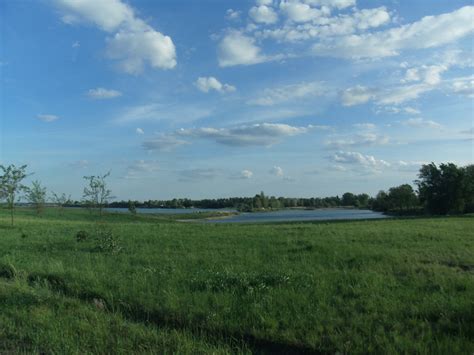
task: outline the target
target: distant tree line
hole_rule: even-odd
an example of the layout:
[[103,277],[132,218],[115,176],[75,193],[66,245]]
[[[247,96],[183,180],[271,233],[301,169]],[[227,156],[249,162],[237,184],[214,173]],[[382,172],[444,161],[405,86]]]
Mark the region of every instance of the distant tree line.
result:
[[34,207],[38,214],[42,212],[47,201],[51,201],[61,212],[64,207],[86,207],[91,210],[97,210],[101,217],[104,207],[127,208],[132,214],[136,214],[136,208],[198,208],[207,209],[234,208],[240,211],[252,211],[275,210],[285,208],[305,208],[309,209],[339,207],[367,208],[377,211],[402,214],[427,213],[440,215],[470,213],[474,212],[474,165],[459,167],[451,163],[442,164],[438,166],[433,163],[422,166],[419,171],[418,179],[414,181],[417,191],[409,184],[405,184],[391,188],[387,191],[381,191],[373,198],[366,194],[354,194],[346,191],[342,196],[301,198],[294,198],[267,196],[263,191],[252,197],[235,197],[227,198],[194,200],[186,198],[169,200],[127,201],[108,202],[113,198],[111,190],[107,186],[106,180],[111,173],[94,176],[83,176],[87,183],[83,191],[83,197],[81,201],[73,201],[64,193],[60,195],[53,192],[51,197],[47,199],[47,189],[38,181],[33,181],[31,188],[23,184],[24,179],[30,175],[26,171],[27,165],[18,167],[14,165],[4,166],[0,164],[0,201],[4,200],[11,213],[11,222],[13,226],[15,205],[23,197]]
[[339,207],[344,206],[349,207],[368,208],[370,199],[369,195],[365,194],[356,195],[351,193],[346,193],[341,197],[337,196],[321,198],[316,197],[310,198],[295,198],[268,196],[262,192],[252,197],[236,197],[213,199],[192,200],[187,198],[167,200],[150,200],[142,202],[138,201],[116,201],[109,204],[108,207],[119,208],[129,208],[132,203],[135,208],[169,208],[173,209],[184,208],[196,208],[209,209],[234,208],[240,211],[275,210],[285,208],[322,208]]

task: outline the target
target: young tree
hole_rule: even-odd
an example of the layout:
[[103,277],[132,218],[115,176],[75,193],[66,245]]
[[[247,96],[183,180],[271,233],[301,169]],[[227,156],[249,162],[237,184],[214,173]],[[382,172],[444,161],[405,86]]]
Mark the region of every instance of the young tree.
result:
[[32,204],[36,210],[37,214],[40,214],[44,208],[44,207],[46,200],[46,188],[42,186],[40,182],[36,180],[32,183],[32,187],[27,189],[26,196],[27,200]]
[[62,214],[64,206],[69,203],[71,203],[71,198],[70,194],[68,197],[65,193],[63,193],[60,195],[59,195],[54,192],[52,192],[52,194],[51,201],[58,207],[59,207],[60,214]]
[[113,198],[112,193],[107,187],[106,178],[110,176],[110,172],[109,172],[101,176],[84,176],[84,179],[88,181],[88,185],[84,188],[83,195],[83,199],[86,204],[91,208],[97,208],[99,211],[99,215],[102,216],[103,208],[107,204],[109,200]]
[[21,192],[27,191],[27,186],[23,185],[22,182],[28,175],[26,172],[27,165],[17,167],[13,164],[6,167],[0,164],[0,169],[2,174],[4,174],[0,176],[0,195],[3,195],[11,214],[11,225],[14,226],[14,215],[15,203],[18,197]]

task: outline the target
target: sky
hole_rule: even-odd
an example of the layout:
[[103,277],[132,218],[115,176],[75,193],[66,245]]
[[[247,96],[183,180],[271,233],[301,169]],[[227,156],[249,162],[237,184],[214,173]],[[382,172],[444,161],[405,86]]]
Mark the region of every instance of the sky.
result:
[[267,195],[302,197],[340,195],[347,192],[376,194],[379,190],[414,181],[421,164],[451,162],[461,165],[474,163],[474,83],[473,62],[474,7],[472,1],[448,0],[373,1],[351,0],[41,0],[0,0],[0,164],[27,164],[33,178],[41,181],[49,190],[81,198],[86,176],[111,172],[108,183],[117,199],[167,199],[177,197],[204,198],[251,196],[263,190]]

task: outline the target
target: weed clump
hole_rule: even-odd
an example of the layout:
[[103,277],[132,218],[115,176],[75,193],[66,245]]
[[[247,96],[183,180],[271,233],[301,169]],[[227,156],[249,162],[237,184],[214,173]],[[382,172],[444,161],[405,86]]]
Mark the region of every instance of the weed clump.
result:
[[104,224],[98,224],[96,230],[96,238],[97,248],[99,251],[108,253],[115,254],[119,253],[122,249],[118,238],[108,226]]
[[15,278],[17,274],[17,272],[13,265],[9,264],[0,264],[0,278],[11,279]]
[[76,233],[76,241],[78,242],[82,242],[87,240],[89,236],[89,235],[86,231],[82,230],[81,230]]

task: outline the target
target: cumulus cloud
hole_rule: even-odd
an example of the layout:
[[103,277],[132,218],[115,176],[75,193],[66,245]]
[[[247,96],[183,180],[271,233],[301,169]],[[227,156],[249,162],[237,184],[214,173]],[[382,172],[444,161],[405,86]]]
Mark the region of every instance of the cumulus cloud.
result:
[[99,88],[92,89],[88,90],[87,94],[90,98],[97,99],[110,99],[122,96],[122,93],[119,91],[111,89],[107,89],[99,87]]
[[285,124],[279,124],[263,123],[245,126],[247,125],[230,128],[212,128],[208,127],[188,129],[182,129],[176,132],[176,135],[183,137],[208,139],[220,144],[231,146],[269,146],[278,143],[281,139],[306,133],[314,127],[312,126],[300,127],[292,126]]
[[226,12],[226,19],[231,20],[239,20],[241,15],[241,11],[236,10],[232,9],[228,9]]
[[256,40],[237,31],[232,31],[223,38],[219,44],[218,49],[218,61],[220,66],[224,67],[240,65],[248,65],[261,63],[272,59],[267,57],[261,53],[261,49],[255,44]]
[[313,46],[313,53],[318,56],[324,56],[359,59],[364,58],[379,58],[398,55],[402,50],[431,48],[441,46],[455,41],[466,36],[474,31],[474,21],[471,20],[474,16],[474,6],[466,6],[452,12],[434,16],[427,16],[416,22],[382,31],[372,33],[354,34],[344,36],[336,38],[328,38]]
[[422,118],[412,118],[401,122],[402,124],[403,125],[412,127],[423,128],[429,128],[438,129],[442,128],[442,125],[434,121],[430,120],[425,120]]
[[271,174],[278,177],[282,177],[284,176],[284,172],[282,168],[279,166],[275,166],[268,172]]
[[333,166],[338,167],[343,167],[342,171],[349,170],[343,166],[345,166],[357,171],[377,173],[391,166],[391,164],[384,160],[377,159],[373,156],[369,155],[365,155],[358,152],[350,151],[339,151],[328,158],[334,163]]
[[240,178],[245,179],[249,179],[253,177],[253,172],[249,170],[242,170],[240,173]]
[[49,123],[58,120],[59,118],[58,116],[50,114],[38,114],[36,118],[44,122]]
[[207,93],[212,90],[214,90],[221,93],[226,93],[233,92],[237,89],[235,87],[229,84],[222,84],[219,80],[214,77],[210,76],[212,77],[199,77],[196,82],[195,84],[198,89],[203,92]]
[[137,74],[143,71],[145,64],[153,68],[170,69],[176,67],[176,54],[175,47],[170,37],[158,32],[144,21],[136,16],[133,9],[127,4],[119,0],[98,1],[94,0],[54,0],[61,12],[63,22],[68,24],[89,23],[112,35],[107,40],[106,56],[116,61],[121,70],[130,74]]
[[248,103],[252,105],[265,106],[270,106],[278,104],[297,99],[303,99],[301,98],[320,96],[325,93],[323,83],[319,82],[311,82],[307,83],[303,83],[286,85],[264,90],[262,93],[258,94],[256,98],[249,100]]
[[261,6],[256,6],[252,7],[249,11],[249,15],[252,19],[254,21],[257,23],[272,24],[278,21],[278,16],[276,12],[270,7],[265,5],[259,5]]

